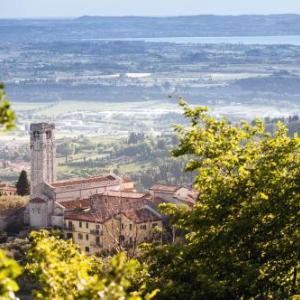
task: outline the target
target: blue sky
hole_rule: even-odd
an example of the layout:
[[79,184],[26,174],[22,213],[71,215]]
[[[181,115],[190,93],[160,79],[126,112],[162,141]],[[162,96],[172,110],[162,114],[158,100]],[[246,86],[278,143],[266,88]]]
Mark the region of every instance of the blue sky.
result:
[[156,16],[175,15],[215,14],[261,14],[284,13],[300,13],[300,0],[112,0],[111,0],[0,0],[0,18],[5,18],[52,17],[72,17],[86,15],[144,15]]

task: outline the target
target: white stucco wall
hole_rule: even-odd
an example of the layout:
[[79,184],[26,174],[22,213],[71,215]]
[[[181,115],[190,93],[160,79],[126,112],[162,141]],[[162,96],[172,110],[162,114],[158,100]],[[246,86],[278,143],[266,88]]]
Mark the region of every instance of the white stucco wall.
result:
[[117,183],[113,185],[103,186],[99,186],[99,182],[95,184],[81,185],[76,185],[63,187],[59,187],[55,188],[55,198],[57,202],[61,202],[86,198],[88,198],[93,195],[96,194],[102,193],[106,191],[119,191],[121,188],[121,184]]

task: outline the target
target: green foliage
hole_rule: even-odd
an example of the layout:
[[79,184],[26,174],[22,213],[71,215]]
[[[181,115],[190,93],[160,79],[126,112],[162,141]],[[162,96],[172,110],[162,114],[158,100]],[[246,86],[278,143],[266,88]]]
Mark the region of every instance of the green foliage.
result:
[[19,178],[16,184],[17,192],[17,194],[21,196],[25,196],[30,194],[30,185],[27,176],[27,172],[24,170],[22,170],[20,174]]
[[15,261],[6,257],[4,253],[0,250],[0,300],[3,300],[16,299],[14,292],[18,291],[19,288],[15,280],[21,273],[21,269]]
[[10,108],[10,104],[8,100],[6,99],[4,90],[4,86],[1,82],[0,85],[0,124],[3,126],[4,130],[10,130],[14,128],[15,126],[15,122],[16,118],[14,113]]
[[66,241],[58,239],[45,231],[35,232],[31,233],[32,243],[32,247],[28,254],[29,263],[27,264],[26,268],[33,276],[41,287],[35,291],[35,299],[55,300],[62,299],[66,300],[81,299],[119,299],[140,300],[144,299],[149,300],[154,297],[155,292],[149,294],[143,297],[144,288],[142,282],[147,273],[142,266],[135,260],[127,260],[125,254],[121,253],[108,260],[104,260],[91,256],[87,256],[79,251],[77,247],[73,245],[71,241]]
[[186,171],[198,171],[193,186],[200,191],[199,200],[191,210],[170,206],[166,206],[161,209],[170,216],[170,220],[174,227],[184,233],[184,240],[157,248],[153,248],[149,251],[151,276],[150,285],[161,288],[160,299],[287,299],[299,293],[300,214],[300,141],[298,137],[288,138],[286,126],[278,122],[274,136],[265,132],[264,124],[257,120],[253,126],[245,122],[233,126],[225,119],[217,120],[207,114],[207,109],[202,107],[190,108],[185,102],[181,101],[185,116],[190,120],[190,127],[176,126],[180,139],[179,147],[173,152],[176,157],[184,156],[189,159],[186,167]]

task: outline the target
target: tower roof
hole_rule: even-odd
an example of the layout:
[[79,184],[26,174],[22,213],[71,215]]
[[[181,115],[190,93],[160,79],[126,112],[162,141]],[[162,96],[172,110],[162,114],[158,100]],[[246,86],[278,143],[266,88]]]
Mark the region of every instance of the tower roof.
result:
[[55,125],[54,123],[42,122],[40,123],[31,123],[30,126],[30,131],[43,131],[47,129],[51,129],[51,130],[55,129]]

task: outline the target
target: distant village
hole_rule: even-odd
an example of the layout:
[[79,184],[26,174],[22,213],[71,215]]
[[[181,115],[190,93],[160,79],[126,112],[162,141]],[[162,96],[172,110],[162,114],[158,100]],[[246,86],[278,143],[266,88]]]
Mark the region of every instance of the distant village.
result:
[[[84,178],[56,181],[56,158],[55,125],[51,123],[37,123],[30,126],[30,150],[31,154],[30,197],[22,216],[26,225],[31,229],[52,228],[59,228],[63,230],[65,238],[73,240],[84,251],[89,254],[99,254],[106,251],[113,251],[126,248],[133,254],[138,250],[138,245],[145,242],[161,242],[167,239],[174,239],[174,231],[170,230],[167,219],[160,213],[159,204],[170,203],[187,207],[192,207],[198,196],[198,192],[192,188],[173,185],[155,184],[147,191],[139,194],[135,189],[135,185],[130,179],[121,177],[115,174],[102,175]],[[16,194],[16,188],[6,183],[0,183],[0,194],[10,196]]]

